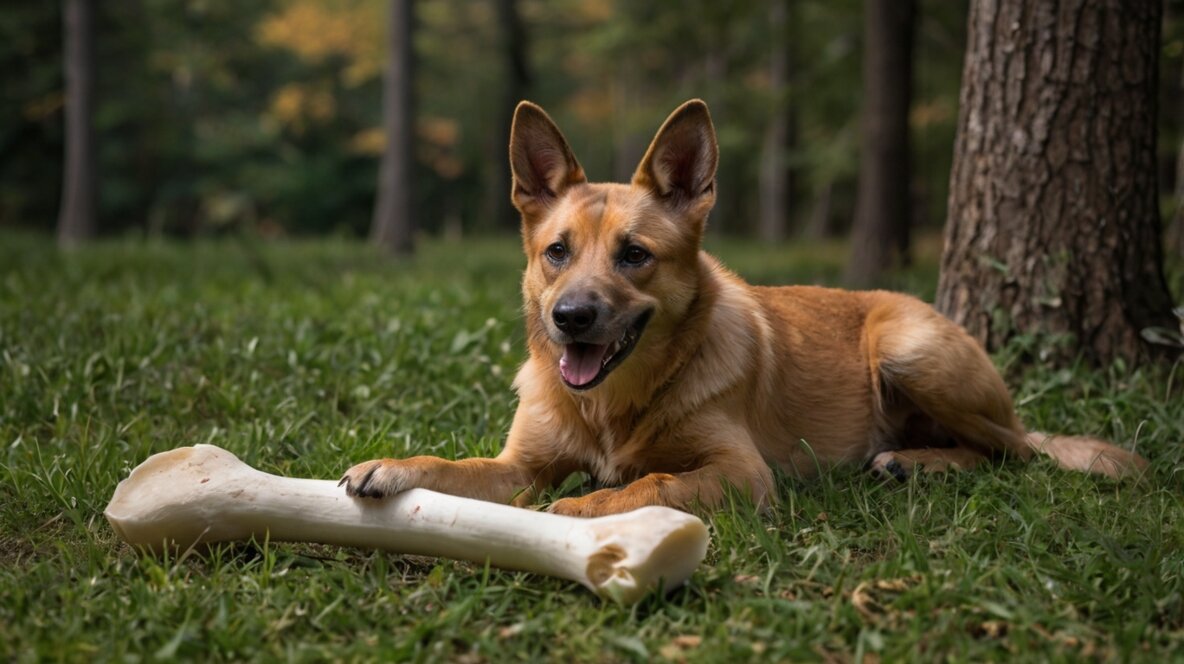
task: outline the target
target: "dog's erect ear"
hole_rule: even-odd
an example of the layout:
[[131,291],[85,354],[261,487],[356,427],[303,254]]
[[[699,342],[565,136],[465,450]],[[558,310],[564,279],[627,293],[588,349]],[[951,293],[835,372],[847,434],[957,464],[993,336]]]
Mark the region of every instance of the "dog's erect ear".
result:
[[718,161],[718,146],[714,129],[707,106],[702,100],[694,99],[683,104],[670,115],[659,130],[633,176],[633,185],[650,188],[657,196],[677,206],[691,204],[711,206],[714,202],[716,169]]
[[536,214],[554,202],[568,186],[587,181],[584,172],[559,129],[542,108],[528,101],[523,101],[517,106],[512,123],[509,154],[512,174],[512,202],[524,215]]

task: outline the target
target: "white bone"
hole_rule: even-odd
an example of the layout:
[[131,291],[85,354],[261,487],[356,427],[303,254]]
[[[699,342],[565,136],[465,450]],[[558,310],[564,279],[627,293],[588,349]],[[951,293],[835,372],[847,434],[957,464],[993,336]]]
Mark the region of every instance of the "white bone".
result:
[[198,445],[152,455],[119,484],[104,513],[118,535],[128,543],[155,551],[250,538],[305,542],[383,549],[399,553],[447,557],[578,581],[600,596],[631,604],[660,586],[668,591],[684,583],[705,556],[709,533],[701,520],[689,514],[665,507],[645,507],[628,513],[590,519],[562,516],[416,489],[382,500],[348,497],[335,481],[279,477],[253,469],[228,451],[212,445]]

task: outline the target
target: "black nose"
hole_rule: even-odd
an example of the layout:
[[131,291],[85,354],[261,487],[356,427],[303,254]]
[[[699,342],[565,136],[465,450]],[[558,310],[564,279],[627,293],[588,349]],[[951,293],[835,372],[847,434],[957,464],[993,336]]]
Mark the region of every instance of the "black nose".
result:
[[586,300],[564,298],[557,303],[552,312],[553,321],[558,328],[569,335],[576,336],[590,329],[595,323],[597,316],[597,309],[592,303]]

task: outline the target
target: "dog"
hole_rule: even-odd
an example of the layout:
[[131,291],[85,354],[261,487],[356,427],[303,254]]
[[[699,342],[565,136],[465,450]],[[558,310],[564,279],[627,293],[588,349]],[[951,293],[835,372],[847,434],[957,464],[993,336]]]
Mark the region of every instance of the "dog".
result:
[[559,128],[540,107],[525,101],[516,108],[511,133],[512,201],[520,213],[527,264],[522,283],[529,355],[513,382],[520,399],[503,451],[496,457],[449,460],[433,457],[373,460],[351,467],[341,480],[350,496],[379,499],[414,487],[524,506],[574,472],[585,471],[610,488],[552,502],[551,512],[583,516],[607,515],[650,505],[712,510],[737,489],[762,508],[776,499],[773,468],[799,478],[839,464],[861,464],[884,476],[906,479],[911,472],[966,469],[999,456],[1026,459],[1042,452],[1066,468],[1120,477],[1140,474],[1148,464],[1142,457],[1095,438],[1027,433],[1015,414],[1009,391],[984,350],[964,330],[915,297],[885,291],[860,292],[810,286],[758,287],[747,284],[699,247],[714,200],[719,146],[708,109],[702,100],[690,100],[673,112],[658,131],[629,184],[590,183]]

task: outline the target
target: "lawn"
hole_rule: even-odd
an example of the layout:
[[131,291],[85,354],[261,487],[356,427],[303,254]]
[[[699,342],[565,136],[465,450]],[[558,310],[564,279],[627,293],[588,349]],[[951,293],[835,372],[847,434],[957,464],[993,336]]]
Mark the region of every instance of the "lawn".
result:
[[[427,453],[453,457],[496,454],[516,403],[509,384],[523,353],[517,273],[522,263],[513,240],[428,244],[413,262],[388,262],[360,245],[344,242],[256,244],[228,239],[189,245],[112,240],[63,257],[44,239],[6,233],[0,246],[0,659],[21,661],[115,659],[577,660],[944,660],[1113,658],[1156,661],[1184,656],[1184,368],[1019,367],[1021,346],[1000,355],[1024,420],[1037,429],[1098,434],[1137,448],[1154,463],[1146,482],[1125,484],[1058,471],[1047,461],[883,484],[857,469],[834,471],[812,482],[782,482],[779,507],[758,517],[743,503],[710,516],[712,543],[707,559],[686,587],[630,608],[607,604],[572,583],[463,563],[328,547],[261,542],[219,546],[209,553],[168,560],[142,556],[119,542],[101,514],[117,482],[149,454],[183,445],[214,442],[267,472],[330,479],[364,458]],[[728,242],[717,245],[727,264],[761,283],[833,280],[845,255],[841,244],[775,248]],[[895,279],[896,286],[931,295],[934,275],[931,246],[917,268]]]

